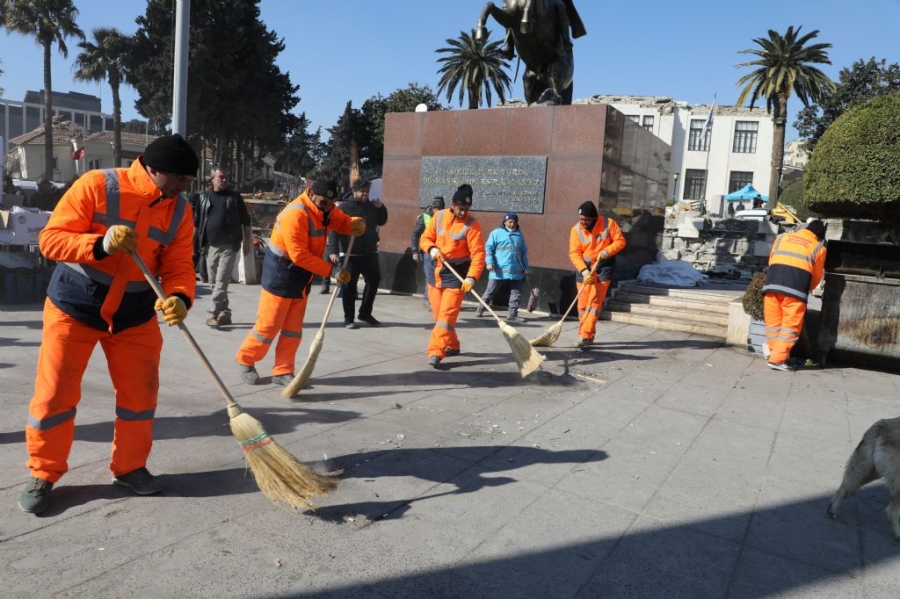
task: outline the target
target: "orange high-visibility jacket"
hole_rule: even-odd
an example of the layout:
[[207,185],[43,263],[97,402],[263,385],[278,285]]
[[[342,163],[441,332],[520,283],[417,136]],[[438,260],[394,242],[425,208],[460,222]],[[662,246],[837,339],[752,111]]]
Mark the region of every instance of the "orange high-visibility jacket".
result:
[[[483,272],[485,264],[485,250],[481,226],[471,214],[467,215],[465,221],[457,220],[449,208],[434,213],[420,238],[420,249],[428,254],[434,246],[440,251],[445,260],[464,278],[468,277],[477,281]],[[461,282],[447,269],[442,267],[439,276],[438,287],[458,288]]]
[[577,272],[576,278],[578,282],[582,281],[581,271],[590,269],[595,260],[599,259],[601,251],[606,250],[609,255],[607,259],[599,263],[596,268],[597,280],[609,280],[612,275],[612,268],[614,264],[614,258],[626,245],[626,240],[617,223],[613,220],[603,216],[599,216],[592,230],[588,232],[578,223],[570,231],[569,256]]
[[313,275],[328,276],[333,268],[333,264],[323,258],[329,228],[343,235],[349,235],[352,222],[363,219],[350,217],[335,206],[327,213],[323,213],[309,197],[307,189],[302,194],[286,206],[278,215],[264,261],[261,285],[267,291],[280,297],[300,298],[311,282]]
[[[113,332],[144,323],[155,317],[154,306],[156,296],[131,257],[121,252],[110,256],[102,250],[102,238],[110,226],[120,224],[134,228],[138,237],[138,252],[149,268],[159,278],[166,295],[179,295],[189,308],[195,296],[196,280],[192,257],[193,220],[190,206],[184,197],[165,198],[144,169],[141,157],[128,168],[90,171],[78,179],[57,206],[39,237],[40,250],[45,257],[58,262],[48,289],[48,297],[59,309],[91,327],[106,331],[110,324]],[[115,309],[111,323],[104,322],[100,310],[114,278],[126,277],[125,292]]]
[[815,234],[806,229],[782,234],[776,240],[769,255],[769,266],[763,292],[781,293],[804,301],[808,300],[808,295],[822,280],[827,251],[823,240],[819,240]]

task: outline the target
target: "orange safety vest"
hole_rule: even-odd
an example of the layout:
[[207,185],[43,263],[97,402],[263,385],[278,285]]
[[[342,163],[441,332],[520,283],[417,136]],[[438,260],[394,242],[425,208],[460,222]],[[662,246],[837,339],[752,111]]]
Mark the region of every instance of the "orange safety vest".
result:
[[[465,221],[456,219],[450,208],[435,212],[420,239],[420,248],[427,253],[434,247],[438,248],[447,263],[454,267],[461,276],[477,280],[483,272],[485,264],[485,250],[481,226],[472,215],[468,215]],[[457,279],[446,269],[442,269],[440,278],[448,284]]]
[[827,253],[824,240],[819,240],[815,234],[806,229],[794,232],[782,234],[776,240],[769,255],[769,265],[763,292],[781,293],[804,301],[808,300],[808,295],[820,282],[824,273],[824,264]]
[[324,213],[314,204],[306,191],[286,206],[277,217],[264,260],[261,284],[264,289],[279,297],[301,298],[312,281],[312,275],[328,276],[333,268],[332,264],[323,257],[329,226],[339,234],[349,235],[352,222],[359,219],[350,217],[335,206],[328,213]]
[[570,231],[569,256],[577,272],[576,277],[578,282],[583,281],[582,271],[591,269],[591,265],[604,249],[610,256],[598,265],[596,271],[598,280],[609,280],[612,275],[612,267],[614,263],[614,256],[626,246],[626,240],[617,223],[613,220],[600,215],[590,233],[577,223]]
[[190,206],[184,197],[165,198],[145,170],[140,157],[128,168],[91,171],[79,178],[58,204],[39,238],[41,252],[47,258],[58,262],[48,290],[48,297],[62,311],[94,328],[114,332],[146,322],[155,316],[153,308],[156,297],[130,255],[120,253],[110,256],[102,252],[102,239],[109,227],[119,224],[134,228],[138,238],[137,251],[153,274],[159,278],[166,295],[179,295],[189,307],[195,297],[196,281],[192,257],[193,220]]

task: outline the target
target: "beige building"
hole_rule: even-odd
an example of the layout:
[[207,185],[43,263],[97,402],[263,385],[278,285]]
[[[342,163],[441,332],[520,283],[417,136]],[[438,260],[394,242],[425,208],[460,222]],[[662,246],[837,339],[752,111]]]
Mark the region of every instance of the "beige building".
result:
[[[122,133],[122,156],[117,162],[114,156],[113,131],[101,131],[85,135],[84,128],[55,116],[53,124],[53,181],[65,183],[88,170],[130,165],[156,137],[143,134]],[[29,180],[34,180],[44,174],[44,129],[42,124],[39,128],[9,140],[10,149],[6,156],[6,168],[14,178]],[[81,149],[85,151],[76,159],[75,151]]]

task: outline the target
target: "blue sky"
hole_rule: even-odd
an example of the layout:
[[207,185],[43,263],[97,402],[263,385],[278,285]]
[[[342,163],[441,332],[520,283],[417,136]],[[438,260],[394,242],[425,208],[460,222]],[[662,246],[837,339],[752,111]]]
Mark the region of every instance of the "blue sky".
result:
[[[600,0],[574,0],[589,33],[575,42],[575,98],[601,94],[665,95],[694,104],[710,102],[716,92],[719,104],[733,104],[739,92],[734,83],[747,69],[735,69],[734,65],[753,58],[738,51],[754,47],[753,38],[766,36],[768,28],[783,33],[789,25],[802,25],[804,31],[821,30],[817,41],[834,44],[829,53],[834,64],[823,69],[832,77],[855,61],[872,57],[900,63],[900,46],[895,39],[900,20],[900,0],[865,0],[851,5],[839,0],[762,0],[734,3],[706,0],[623,2],[613,3]],[[261,19],[286,42],[278,64],[300,88],[297,112],[305,112],[314,126],[332,127],[349,100],[356,108],[376,93],[385,95],[414,81],[436,90],[438,78],[435,49],[445,46],[444,40],[474,28],[483,0],[448,0],[444,2],[347,0],[325,2],[306,0],[261,0]],[[42,89],[42,52],[32,39],[0,32],[0,84],[6,98],[21,101],[27,89]],[[88,36],[95,26],[116,26],[127,34],[136,31],[135,18],[144,11],[145,3],[138,0],[76,0],[79,24]],[[68,60],[55,51],[53,61],[53,88],[58,91],[75,91],[101,96],[103,111],[112,112],[111,94],[107,85],[72,82],[71,72],[78,49],[73,39]],[[134,90],[126,88],[123,93],[124,119],[137,118]],[[791,126],[801,103],[792,96],[789,106]],[[522,98],[521,81],[514,82],[511,97]],[[501,34],[499,26],[489,20],[493,39]],[[792,127],[787,139],[797,137]]]

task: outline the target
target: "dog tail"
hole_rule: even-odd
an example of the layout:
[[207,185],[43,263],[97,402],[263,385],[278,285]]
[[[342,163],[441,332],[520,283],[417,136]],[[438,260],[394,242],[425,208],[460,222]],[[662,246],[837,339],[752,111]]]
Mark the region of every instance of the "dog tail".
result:
[[862,486],[878,478],[874,460],[875,447],[884,421],[879,420],[867,430],[862,439],[850,457],[845,467],[843,479],[841,484],[828,505],[827,512],[831,518],[836,518],[841,500],[854,493]]

